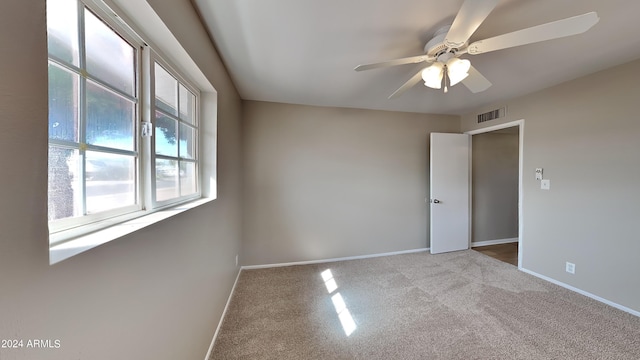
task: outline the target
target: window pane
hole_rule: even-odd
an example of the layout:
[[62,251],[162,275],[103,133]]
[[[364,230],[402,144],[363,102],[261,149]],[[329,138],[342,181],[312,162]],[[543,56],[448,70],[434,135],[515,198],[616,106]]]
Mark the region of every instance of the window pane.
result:
[[55,146],[49,146],[48,161],[48,220],[54,220],[72,217],[81,215],[81,189],[79,165],[79,154],[77,150],[60,148]]
[[175,120],[159,112],[156,112],[155,135],[155,147],[156,145],[155,153],[168,156],[178,156],[177,127],[178,122]]
[[91,81],[87,81],[87,143],[102,146],[126,150],[134,150],[135,105],[128,100],[110,91]]
[[156,201],[161,201],[178,197],[179,195],[178,184],[179,172],[177,160],[172,160],[156,159]]
[[97,152],[87,151],[85,164],[86,182],[86,197],[87,213],[94,213],[135,204],[135,158],[132,156],[128,156]]
[[67,141],[78,142],[78,114],[79,92],[79,78],[78,76],[50,62],[48,67],[49,89],[49,125],[48,130],[50,139],[69,140]]
[[180,191],[182,196],[193,194],[197,192],[196,181],[196,168],[195,163],[182,161],[180,163],[180,184],[181,186]]
[[178,115],[177,111],[178,105],[178,95],[177,97],[178,85],[177,80],[173,77],[158,64],[156,62],[155,67],[155,83],[156,105],[159,108],[173,115]]
[[180,158],[187,158],[191,159],[195,158],[195,130],[189,126],[184,124],[180,124]]
[[85,9],[85,32],[87,71],[94,76],[122,91],[130,95],[134,96],[135,76],[134,48],[119,36],[104,23],[89,11]]
[[46,4],[47,18],[48,46],[48,53],[70,64],[79,66],[78,15],[78,4],[76,0],[47,0]]
[[195,116],[194,117],[195,109],[195,95],[188,91],[181,83],[179,88],[180,92],[180,118],[185,121],[193,124]]

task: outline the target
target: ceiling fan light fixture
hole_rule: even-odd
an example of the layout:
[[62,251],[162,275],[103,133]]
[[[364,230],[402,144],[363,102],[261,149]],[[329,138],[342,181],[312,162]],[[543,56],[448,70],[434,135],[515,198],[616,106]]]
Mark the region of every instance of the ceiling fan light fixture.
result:
[[470,61],[465,59],[453,58],[447,61],[447,74],[449,77],[451,86],[455,85],[466,78],[469,75],[468,72],[470,68]]
[[448,74],[450,82],[450,85],[453,86],[457,84],[466,78],[469,74],[467,73],[461,74],[453,73],[453,75],[450,71]]
[[425,82],[425,86],[436,89],[440,89],[441,87],[443,77],[444,73],[444,67],[442,63],[437,62],[432,65],[426,68],[422,72],[422,78]]

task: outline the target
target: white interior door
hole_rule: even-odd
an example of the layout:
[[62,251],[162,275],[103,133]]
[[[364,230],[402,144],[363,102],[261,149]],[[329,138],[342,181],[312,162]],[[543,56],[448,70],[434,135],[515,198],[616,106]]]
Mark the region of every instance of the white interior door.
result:
[[430,252],[434,254],[468,249],[470,232],[469,219],[469,170],[470,136],[466,134],[431,133],[430,146]]

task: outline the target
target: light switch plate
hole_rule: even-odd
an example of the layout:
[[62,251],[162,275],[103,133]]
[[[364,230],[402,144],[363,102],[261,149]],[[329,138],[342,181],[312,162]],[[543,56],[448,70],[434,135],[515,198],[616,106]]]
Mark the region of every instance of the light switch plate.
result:
[[548,179],[545,179],[541,180],[541,189],[545,190],[549,190],[550,188],[550,180]]

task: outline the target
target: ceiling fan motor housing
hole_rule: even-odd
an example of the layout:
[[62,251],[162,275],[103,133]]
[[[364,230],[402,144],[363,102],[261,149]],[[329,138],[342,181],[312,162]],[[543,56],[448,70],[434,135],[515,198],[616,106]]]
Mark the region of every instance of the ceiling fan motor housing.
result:
[[[424,53],[430,57],[437,58],[446,53],[448,49],[446,45],[444,44],[444,40],[451,26],[452,25],[445,25],[436,31],[432,39],[427,42],[424,48]],[[456,48],[453,52],[455,53]],[[445,62],[447,59],[444,59]]]

